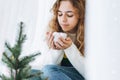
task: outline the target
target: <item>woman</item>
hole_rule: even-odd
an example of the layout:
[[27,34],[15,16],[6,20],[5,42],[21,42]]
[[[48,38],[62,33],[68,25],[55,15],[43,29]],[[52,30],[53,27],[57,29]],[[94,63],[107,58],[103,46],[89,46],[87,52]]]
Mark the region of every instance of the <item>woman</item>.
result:
[[[52,9],[54,14],[52,19],[51,20],[49,26],[50,26],[50,30],[51,31],[47,32],[47,42],[50,48],[53,50],[57,50],[56,51],[52,53],[52,50],[49,54],[53,55],[55,57],[52,57],[52,63],[45,66],[44,67],[42,70],[45,76],[47,76],[49,80],[84,80],[85,75],[84,74],[84,23],[85,5],[85,1],[83,0],[57,0],[53,6],[53,8]],[[65,39],[61,37],[57,40],[59,41],[54,42],[54,39],[53,32],[63,32],[67,34],[69,36]]]
[[[49,62],[49,64],[45,65],[42,70],[44,74],[45,77],[48,77],[48,80],[84,80],[85,75],[84,68],[84,23],[85,5],[85,1],[83,0],[57,0],[53,6],[52,10],[53,12],[53,16],[50,22],[49,26],[50,31],[48,32],[47,33],[47,43],[49,47],[51,50],[50,49],[48,56],[49,54],[49,59],[47,59]],[[65,38],[65,39],[61,37],[55,42],[54,39],[53,32],[62,32],[67,34],[67,38]]]

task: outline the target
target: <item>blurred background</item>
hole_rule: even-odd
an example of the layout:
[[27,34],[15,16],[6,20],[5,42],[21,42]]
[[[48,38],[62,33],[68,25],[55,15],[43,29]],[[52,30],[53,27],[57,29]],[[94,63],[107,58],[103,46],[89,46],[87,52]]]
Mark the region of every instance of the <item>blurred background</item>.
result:
[[[45,35],[45,31],[48,25],[48,22],[50,18],[51,13],[50,10],[55,0],[0,0],[0,74],[3,73],[9,73],[5,70],[7,70],[3,64],[1,60],[3,51],[5,50],[5,45],[4,47],[5,41],[8,41],[12,47],[15,43],[15,39],[16,39],[19,27],[19,25],[21,21],[24,22],[24,32],[27,36],[27,39],[24,44],[22,52],[22,55],[28,55],[37,52],[45,53],[46,49],[44,45]],[[39,68],[40,65],[37,63],[44,62],[38,59],[41,59],[40,56],[39,56],[35,62],[33,62],[33,68]]]

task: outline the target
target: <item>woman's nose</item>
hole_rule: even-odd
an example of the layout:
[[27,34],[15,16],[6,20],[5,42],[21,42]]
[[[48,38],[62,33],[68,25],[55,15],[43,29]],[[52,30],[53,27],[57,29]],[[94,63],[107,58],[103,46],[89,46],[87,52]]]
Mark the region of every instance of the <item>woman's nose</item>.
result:
[[63,15],[62,17],[62,21],[65,22],[67,21],[67,19],[66,15]]

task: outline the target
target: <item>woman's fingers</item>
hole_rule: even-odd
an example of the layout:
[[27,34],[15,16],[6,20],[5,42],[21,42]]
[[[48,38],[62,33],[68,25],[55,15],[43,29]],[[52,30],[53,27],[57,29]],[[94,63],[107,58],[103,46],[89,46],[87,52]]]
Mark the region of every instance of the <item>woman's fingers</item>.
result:
[[62,47],[58,42],[53,43],[55,44],[55,48],[59,50],[63,48]]
[[53,39],[54,38],[52,34],[52,32],[48,32],[46,33],[47,37],[47,43],[49,47],[50,48],[54,48],[54,44]]
[[57,42],[55,42],[56,49],[65,49],[69,47],[70,47],[71,43],[72,45],[72,41],[69,37],[65,39],[63,38],[59,38]]
[[61,37],[56,41],[54,43],[54,39],[53,32],[48,32],[46,33],[47,37],[47,43],[49,47],[50,48],[51,48],[59,50],[65,49],[69,47],[70,47],[71,43],[72,45],[72,40],[68,37],[65,39]]

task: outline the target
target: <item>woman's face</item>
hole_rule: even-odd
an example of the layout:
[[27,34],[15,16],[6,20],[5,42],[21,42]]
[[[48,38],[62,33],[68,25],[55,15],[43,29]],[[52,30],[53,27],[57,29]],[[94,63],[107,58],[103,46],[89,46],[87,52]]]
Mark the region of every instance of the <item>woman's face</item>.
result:
[[68,32],[72,33],[76,32],[76,28],[75,28],[77,24],[79,19],[78,16],[77,11],[76,13],[75,9],[69,1],[61,1],[60,6],[58,10],[58,16],[57,14],[58,21],[60,26],[64,32]]

